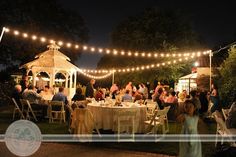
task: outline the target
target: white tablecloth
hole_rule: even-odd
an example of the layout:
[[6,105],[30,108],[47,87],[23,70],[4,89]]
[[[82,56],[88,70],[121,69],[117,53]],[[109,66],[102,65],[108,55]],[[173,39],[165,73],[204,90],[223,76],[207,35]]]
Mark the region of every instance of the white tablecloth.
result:
[[117,122],[116,124],[117,116],[114,114],[119,110],[127,110],[131,108],[133,108],[137,109],[137,112],[135,118],[135,132],[138,133],[144,133],[145,131],[145,127],[144,122],[146,119],[146,113],[147,109],[145,105],[136,107],[131,106],[124,106],[120,107],[116,106],[111,107],[109,106],[101,106],[98,104],[91,103],[89,104],[88,105],[88,109],[92,112],[96,124],[99,129],[110,130],[117,131]]

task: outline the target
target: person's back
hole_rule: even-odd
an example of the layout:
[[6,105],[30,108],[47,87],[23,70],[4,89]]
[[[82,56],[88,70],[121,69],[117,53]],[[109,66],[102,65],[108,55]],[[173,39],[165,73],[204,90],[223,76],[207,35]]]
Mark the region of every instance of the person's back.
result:
[[85,94],[86,97],[90,97],[90,98],[94,97],[94,89],[93,85],[95,84],[95,80],[93,79],[91,80],[89,80],[91,81],[87,84]]
[[126,100],[131,101],[132,101],[132,97],[129,93],[131,92],[128,90],[127,89],[124,96],[122,96],[122,101],[128,101]]
[[85,100],[85,96],[83,95],[82,94],[82,90],[83,89],[79,88],[76,90],[76,94],[73,96],[72,101],[78,101]]
[[23,98],[21,92],[22,90],[21,85],[16,85],[12,93],[11,97],[15,99],[18,105],[22,104],[20,103],[20,99],[22,99]]
[[64,95],[63,91],[64,93],[64,89],[65,88],[61,87],[59,88],[59,92],[53,96],[52,101],[63,101],[65,104],[66,106],[68,103],[67,97]]
[[35,86],[30,85],[28,88],[28,90],[26,90],[22,93],[22,97],[25,99],[30,101],[31,102],[36,102],[37,100],[41,100],[42,98],[36,91],[34,87]]

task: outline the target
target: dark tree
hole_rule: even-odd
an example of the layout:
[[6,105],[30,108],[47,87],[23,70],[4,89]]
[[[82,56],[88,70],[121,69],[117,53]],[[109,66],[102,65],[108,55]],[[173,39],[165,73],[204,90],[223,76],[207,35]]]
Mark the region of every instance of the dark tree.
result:
[[[72,43],[76,41],[80,44],[88,41],[88,29],[85,24],[84,20],[81,16],[74,12],[65,9],[55,0],[13,0],[15,1],[7,0],[0,0],[0,27],[7,26],[19,29],[19,31],[25,31],[31,34],[40,35],[45,35],[45,37],[49,37],[55,40],[65,40]],[[35,55],[36,54],[45,50],[47,44],[43,44],[39,42],[34,42],[28,39],[17,39],[11,35],[7,35],[5,34],[0,45],[0,53],[1,51],[0,64],[2,65],[11,66],[14,64],[21,64],[32,60]],[[61,51],[65,53],[74,61],[80,56],[79,52],[72,49],[62,48]]]
[[[157,8],[150,8],[134,16],[132,16],[123,21],[115,28],[111,34],[111,46],[118,49],[122,49],[134,51],[145,52],[166,52],[170,53],[175,52],[192,50],[199,49],[201,45],[200,41],[197,35],[192,28],[192,24],[188,17],[182,13],[178,11],[161,10]],[[149,81],[156,79],[176,80],[180,76],[190,72],[191,66],[188,62],[187,64],[180,64],[176,66],[170,66],[163,69],[151,70],[143,72],[127,73],[123,75],[121,74],[116,75],[116,81],[123,81],[120,83],[125,83],[130,80],[137,81],[137,82],[142,81],[142,82]],[[158,59],[142,59],[122,57],[114,57],[106,55],[107,56],[102,57],[98,64],[98,68],[113,68],[128,67],[155,63],[159,62],[163,62],[164,59],[156,58]]]

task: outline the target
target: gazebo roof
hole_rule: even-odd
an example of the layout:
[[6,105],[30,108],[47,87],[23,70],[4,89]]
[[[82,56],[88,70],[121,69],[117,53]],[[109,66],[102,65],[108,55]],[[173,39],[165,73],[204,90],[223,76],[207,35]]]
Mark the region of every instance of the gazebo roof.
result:
[[46,51],[38,54],[38,55],[35,56],[36,59],[21,66],[20,68],[23,68],[30,69],[33,67],[38,67],[57,68],[69,70],[67,69],[73,69],[78,70],[78,67],[77,67],[68,61],[70,61],[70,58],[65,55],[59,51],[57,50],[61,47],[58,46],[54,43],[50,44],[52,45],[48,45],[49,50]]
[[197,77],[197,73],[191,73],[193,74],[189,74],[180,78],[179,79],[179,80],[192,79],[196,79]]

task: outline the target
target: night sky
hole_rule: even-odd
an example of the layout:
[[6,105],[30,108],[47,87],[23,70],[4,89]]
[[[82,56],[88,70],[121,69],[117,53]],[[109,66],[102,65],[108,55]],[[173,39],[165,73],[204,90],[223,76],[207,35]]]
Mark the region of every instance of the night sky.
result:
[[[227,43],[233,41],[236,37],[236,22],[235,18],[236,12],[236,5],[234,5],[233,1],[228,0],[222,1],[203,1],[199,0],[195,1],[173,0],[139,0],[135,1],[121,0],[113,0],[107,1],[99,0],[95,1],[89,0],[60,0],[61,3],[65,8],[73,10],[79,13],[85,20],[90,32],[89,35],[90,37],[89,44],[96,46],[107,47],[109,46],[109,35],[113,28],[120,22],[124,19],[129,16],[134,15],[142,11],[146,8],[155,6],[160,8],[171,9],[179,9],[187,13],[192,18],[193,24],[194,29],[200,36],[209,48],[224,46],[221,44]],[[88,54],[84,53],[77,63],[78,66],[84,68],[96,68],[96,65],[100,58],[100,55]]]

